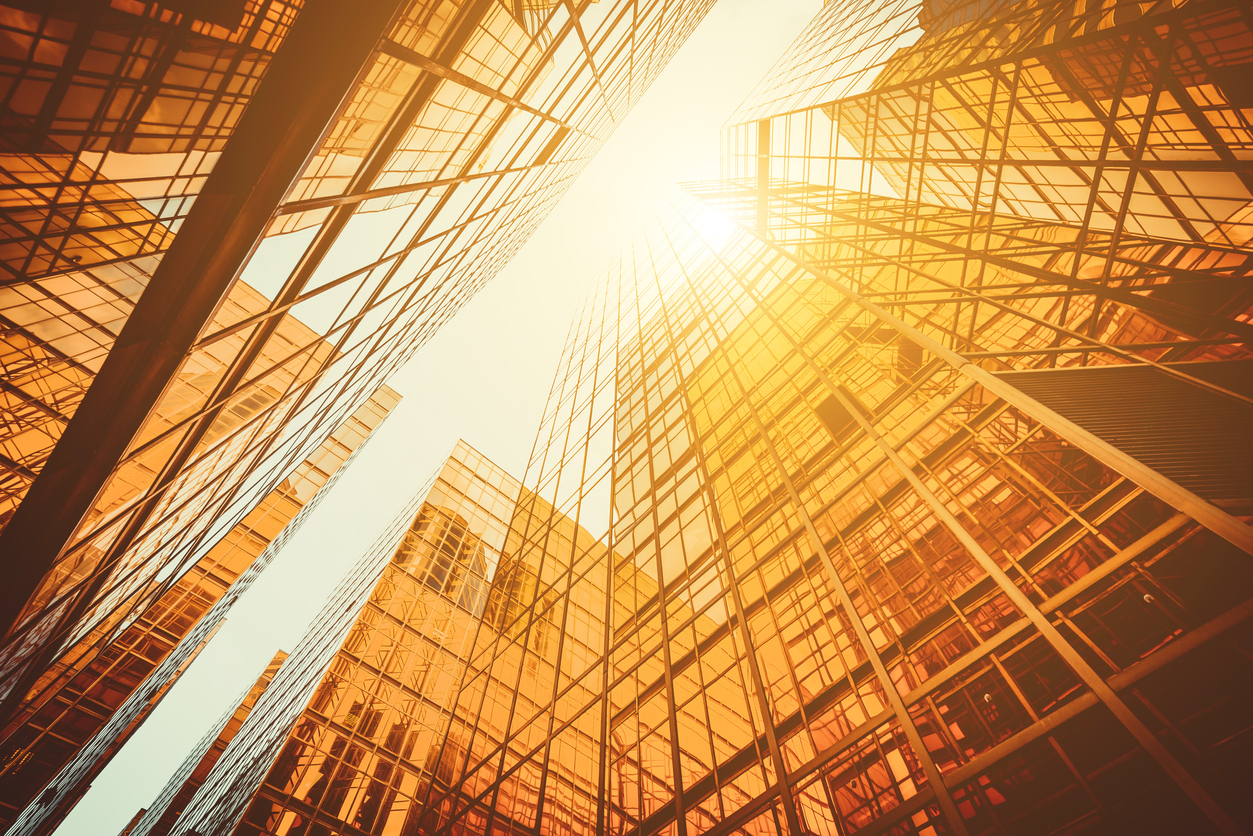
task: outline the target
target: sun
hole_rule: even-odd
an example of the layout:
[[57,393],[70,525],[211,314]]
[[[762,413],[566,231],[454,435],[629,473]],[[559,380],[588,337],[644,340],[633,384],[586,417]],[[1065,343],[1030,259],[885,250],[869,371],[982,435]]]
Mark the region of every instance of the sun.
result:
[[702,206],[700,211],[693,220],[693,226],[696,233],[714,252],[721,252],[723,248],[738,229],[737,225],[731,219],[721,212],[708,206]]

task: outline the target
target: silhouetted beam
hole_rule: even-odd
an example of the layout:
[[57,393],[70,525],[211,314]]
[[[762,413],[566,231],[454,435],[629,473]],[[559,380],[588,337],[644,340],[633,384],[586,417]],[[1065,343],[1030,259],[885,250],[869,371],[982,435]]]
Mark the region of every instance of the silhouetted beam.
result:
[[158,267],[66,431],[0,539],[0,568],[7,582],[0,588],[0,629],[7,633],[29,598],[92,507],[109,478],[260,240],[277,208],[300,177],[401,6],[401,0],[363,0],[349,4],[328,0],[313,0],[304,7],[167,254]]

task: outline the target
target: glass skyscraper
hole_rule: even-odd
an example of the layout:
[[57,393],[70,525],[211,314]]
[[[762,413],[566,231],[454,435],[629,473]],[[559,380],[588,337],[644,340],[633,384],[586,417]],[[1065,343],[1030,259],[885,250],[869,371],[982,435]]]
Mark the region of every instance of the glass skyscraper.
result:
[[[110,727],[121,736],[107,741],[99,733],[152,672],[167,658],[191,651],[178,645],[217,604],[218,619],[316,508],[323,493],[342,474],[369,437],[398,401],[396,394],[384,386],[202,558],[182,575],[171,573],[137,592],[93,629],[75,633],[76,639],[25,695],[0,734],[0,826],[6,826],[85,745],[95,753],[107,748],[108,755],[98,755],[89,773],[80,774],[70,782],[74,788],[56,794],[75,799],[139,724]],[[149,683],[165,690],[172,681]],[[172,668],[179,674],[186,666]]]
[[269,686],[278,670],[287,657],[285,652],[279,651],[256,681],[240,699],[236,705],[232,705],[201,739],[149,808],[141,809],[121,836],[142,832],[148,836],[167,836],[188,802],[192,799],[227,746],[237,733],[260,697]]
[[[462,555],[460,577],[487,582],[481,614],[445,598],[474,636],[383,613],[358,620],[340,657],[281,714],[256,710],[175,833],[320,833],[907,834],[1246,833],[1253,825],[1249,794],[1253,513],[1253,380],[1248,253],[1251,19],[1241,3],[901,2],[829,3],[725,128],[723,178],[689,186],[619,258],[586,300],[563,354],[534,451],[492,561]],[[448,677],[436,687],[410,675],[418,648],[439,645]],[[411,561],[402,547],[387,571],[428,578],[441,559],[432,547]],[[407,750],[411,704],[432,699],[421,745]],[[388,798],[412,799],[403,818],[378,818]],[[287,743],[258,742],[275,726]]]
[[5,825],[37,794],[45,826],[91,779],[79,755],[114,750],[133,725],[116,714],[158,684],[149,682],[215,601],[226,607],[242,590],[223,592],[315,490],[343,461],[337,434],[376,424],[396,400],[383,382],[510,259],[700,21],[713,0],[552,3],[506,0],[108,0],[98,3],[8,1],[0,4],[0,422],[0,820]]
[[466,834],[916,834],[920,836],[1246,833],[1252,831],[1253,537],[1253,292],[1247,278],[1253,183],[1253,15],[1241,2],[860,0],[828,4],[727,124],[721,179],[687,186],[616,260],[586,298],[565,346],[527,471],[511,477],[464,444],[356,566],[253,708],[170,830],[176,836],[462,836]]
[[142,818],[132,833],[148,835],[160,820],[173,820],[172,832],[229,833],[239,821],[243,832],[305,833],[310,826],[387,833],[414,830],[431,783],[446,781],[449,770],[441,754],[471,651],[481,624],[492,624],[506,617],[501,607],[515,598],[492,595],[491,577],[514,579],[508,588],[527,587],[526,574],[511,556],[510,525],[519,504],[521,485],[463,442],[459,443],[427,489],[421,491],[345,579],[255,706],[194,797],[177,816],[171,815],[169,793]]
[[93,629],[142,584],[192,565],[304,460],[514,254],[700,20],[713,0],[555,3],[494,0],[389,0],[348,4],[294,0],[128,0],[91,4],[12,1],[0,16],[0,92],[4,107],[0,316],[4,320],[4,425],[0,437],[0,545],[6,582],[0,588],[7,679],[6,714],[80,631]]

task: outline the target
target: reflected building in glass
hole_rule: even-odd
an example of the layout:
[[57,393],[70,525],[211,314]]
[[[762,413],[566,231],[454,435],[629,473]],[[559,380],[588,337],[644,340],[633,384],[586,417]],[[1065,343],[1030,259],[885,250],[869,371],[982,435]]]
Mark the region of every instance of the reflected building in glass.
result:
[[509,260],[698,23],[713,0],[555,3],[488,0],[386,0],[361,4],[285,0],[121,0],[92,4],[13,0],[0,6],[0,96],[3,102],[0,217],[0,314],[5,385],[0,395],[0,543],[6,582],[0,589],[1,716],[6,717],[70,647],[110,619],[140,590],[194,565],[359,409],[429,336]]

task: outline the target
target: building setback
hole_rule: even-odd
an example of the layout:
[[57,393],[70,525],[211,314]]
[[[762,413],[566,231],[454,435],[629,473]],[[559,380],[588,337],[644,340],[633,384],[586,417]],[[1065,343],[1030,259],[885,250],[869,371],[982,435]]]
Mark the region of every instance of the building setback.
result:
[[373,394],[449,316],[510,259],[710,7],[712,0],[570,3],[432,0],[184,2],[47,3],[12,0],[0,16],[4,198],[0,207],[0,309],[5,385],[0,393],[0,555],[6,582],[0,588],[1,717],[13,717],[24,697],[74,643],[107,621],[134,591],[198,561]]

